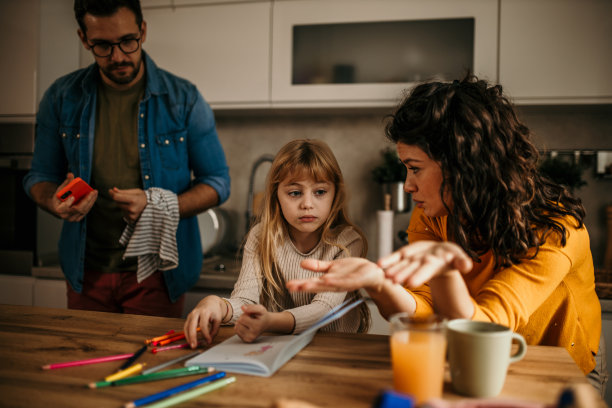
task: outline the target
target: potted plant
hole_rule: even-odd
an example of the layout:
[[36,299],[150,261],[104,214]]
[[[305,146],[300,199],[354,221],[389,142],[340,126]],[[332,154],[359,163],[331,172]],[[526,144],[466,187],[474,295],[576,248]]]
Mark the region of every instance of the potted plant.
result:
[[383,192],[383,196],[390,193],[391,199],[391,209],[397,212],[405,212],[410,210],[410,202],[406,194],[403,189],[404,182],[406,177],[406,168],[401,162],[395,150],[389,147],[381,150],[381,156],[382,160],[371,172],[374,181],[381,185]]

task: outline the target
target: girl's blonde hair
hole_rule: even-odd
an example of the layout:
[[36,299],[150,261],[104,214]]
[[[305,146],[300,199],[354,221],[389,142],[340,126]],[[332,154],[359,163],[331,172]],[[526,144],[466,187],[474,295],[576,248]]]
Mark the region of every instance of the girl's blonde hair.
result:
[[[255,223],[261,224],[260,237],[258,244],[262,284],[261,303],[269,310],[282,311],[281,304],[291,300],[282,276],[276,265],[276,248],[280,247],[288,231],[287,221],[284,219],[277,196],[280,183],[287,179],[292,181],[308,177],[318,182],[325,181],[335,185],[335,194],[329,216],[321,227],[321,241],[347,251],[345,247],[335,242],[336,235],[344,228],[331,231],[339,226],[351,227],[362,237],[363,247],[360,256],[365,257],[367,253],[367,241],[362,231],[350,221],[347,212],[347,197],[343,176],[333,152],[325,142],[312,139],[298,139],[289,142],[280,149],[273,161],[267,177],[264,198]],[[369,314],[366,307],[361,316],[360,331],[365,331],[369,325]]]

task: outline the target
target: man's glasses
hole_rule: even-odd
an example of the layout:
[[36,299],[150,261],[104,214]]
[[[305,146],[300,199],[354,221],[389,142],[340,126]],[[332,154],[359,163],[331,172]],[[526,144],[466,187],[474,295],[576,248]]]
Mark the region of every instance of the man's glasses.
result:
[[130,38],[124,39],[118,42],[108,42],[104,41],[95,43],[93,44],[89,44],[94,55],[98,57],[108,57],[112,54],[114,46],[118,46],[121,51],[125,54],[135,53],[139,48],[141,38]]

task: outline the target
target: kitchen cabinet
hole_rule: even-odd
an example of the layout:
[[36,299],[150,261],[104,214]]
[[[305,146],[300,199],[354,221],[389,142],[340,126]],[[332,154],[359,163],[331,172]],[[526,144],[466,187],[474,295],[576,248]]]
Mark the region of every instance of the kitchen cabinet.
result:
[[24,305],[33,306],[33,289],[35,278],[28,276],[6,275],[0,275],[0,304]]
[[266,0],[140,0],[141,6],[144,9],[155,7],[160,7],[169,6],[174,7],[186,5],[199,5],[217,3],[215,4],[224,3],[230,3],[261,2]]
[[0,1],[0,25],[3,31],[0,37],[0,51],[4,57],[0,68],[0,116],[7,121],[21,123],[27,118],[31,121],[36,113],[40,99],[51,83],[61,76],[75,70],[79,67],[78,61],[80,42],[76,33],[77,26],[72,9],[74,0],[60,0],[46,1],[34,0],[8,1]]
[[33,306],[60,308],[67,309],[67,285],[64,279],[59,280],[57,279],[35,279],[33,287]]
[[612,3],[608,0],[500,0],[500,30],[499,81],[518,104],[594,103],[612,103],[612,42]]
[[319,1],[315,0],[274,1],[272,37],[272,106],[394,106],[402,96],[402,92],[418,81],[430,78],[453,79],[463,75],[467,69],[492,81],[497,82],[497,30],[498,2],[487,0],[382,0],[378,1],[356,0]]
[[[612,300],[608,299],[601,299],[602,313],[602,334],[605,338],[606,350],[607,357],[606,361],[609,373],[612,373]],[[605,396],[605,400],[608,406],[612,406],[612,388],[609,381]]]
[[63,308],[67,308],[66,287],[66,281],[63,279],[42,279],[31,276],[0,275],[0,304],[5,304],[35,306]]
[[368,298],[366,301],[366,303],[369,309],[371,317],[371,324],[368,333],[373,334],[386,335],[390,335],[390,324],[380,313],[374,301]]
[[171,6],[173,5],[173,0],[140,0],[141,6],[143,10],[150,7]]
[[37,95],[36,104],[37,106],[44,93],[55,80],[79,68],[79,51],[82,46],[77,34],[78,25],[74,17],[73,0],[42,0],[40,4],[40,16],[39,37],[37,45],[38,53]]
[[268,105],[270,80],[269,69],[270,47],[270,23],[271,2],[219,3],[187,7],[166,7],[147,9],[143,11],[148,28],[147,37],[143,47],[160,67],[193,82],[213,108],[232,108]]
[[29,115],[33,116],[36,112],[36,88],[37,78],[39,22],[38,18],[40,6],[39,0],[4,1],[0,1],[0,27],[2,27],[2,34],[0,38],[0,52],[2,56],[0,67],[0,116],[20,116]]

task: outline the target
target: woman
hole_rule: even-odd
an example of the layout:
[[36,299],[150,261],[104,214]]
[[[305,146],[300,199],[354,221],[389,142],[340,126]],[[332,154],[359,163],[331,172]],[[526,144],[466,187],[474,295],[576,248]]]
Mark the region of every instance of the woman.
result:
[[436,312],[447,318],[466,318],[500,323],[523,335],[529,344],[539,344],[565,347],[582,370],[602,393],[607,379],[604,344],[601,338],[601,310],[595,291],[593,265],[588,234],[583,223],[585,212],[580,200],[564,188],[538,173],[538,151],[530,140],[530,130],[519,121],[512,105],[502,93],[502,86],[493,86],[471,75],[452,83],[430,82],[415,87],[396,111],[386,129],[387,137],[396,144],[399,157],[408,169],[404,191],[411,193],[416,205],[408,230],[409,245],[375,263],[354,258],[328,262],[305,261],[304,268],[327,273],[319,278],[288,282],[288,289],[296,291],[351,290],[365,287],[385,317],[400,311],[421,315]]

